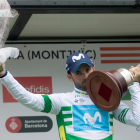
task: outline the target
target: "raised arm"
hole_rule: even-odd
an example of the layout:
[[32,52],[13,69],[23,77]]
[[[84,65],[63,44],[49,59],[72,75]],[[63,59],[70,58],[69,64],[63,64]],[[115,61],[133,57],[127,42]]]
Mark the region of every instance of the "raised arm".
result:
[[[4,64],[0,64],[0,80],[2,83],[8,90],[13,97],[22,104],[27,107],[35,111],[44,112],[49,113],[49,112],[53,114],[58,114],[60,110],[61,94],[44,95],[38,94],[34,94],[28,91],[16,80],[14,78],[5,68],[5,64],[3,63]],[[0,62],[5,62],[7,58],[11,56],[11,53],[14,58],[16,49],[8,48],[3,48],[1,49],[0,50]],[[2,59],[1,59],[2,57],[4,61],[1,61]]]
[[128,88],[131,95],[132,107],[132,109],[130,109],[127,105],[122,102],[120,104],[118,108],[113,112],[114,116],[114,118],[115,118],[121,122],[125,124],[131,125],[134,126],[140,126],[140,88],[138,80],[139,82],[140,80],[140,68],[138,67],[131,67],[131,69],[129,70],[132,74],[134,78],[134,82],[135,81],[133,85],[129,87]]
[[29,108],[31,108],[31,109],[36,111],[40,111],[44,110],[44,101],[43,97],[39,94],[34,94],[27,91],[23,86],[18,83],[10,73],[5,70],[5,64],[2,64],[1,69],[2,69],[4,70],[0,72],[0,78],[1,76],[0,80],[2,83],[8,90],[14,98],[22,104]]
[[44,99],[41,95],[37,95],[29,92],[13,78],[13,76],[5,69],[5,65],[4,62],[6,62],[7,58],[12,57],[12,58],[16,58],[18,56],[19,52],[20,51],[16,48],[6,47],[8,48],[1,48],[0,51],[0,63],[4,63],[2,64],[0,64],[0,80],[2,83],[8,90],[14,98],[22,104],[29,108],[30,108],[36,111],[40,111],[44,110]]

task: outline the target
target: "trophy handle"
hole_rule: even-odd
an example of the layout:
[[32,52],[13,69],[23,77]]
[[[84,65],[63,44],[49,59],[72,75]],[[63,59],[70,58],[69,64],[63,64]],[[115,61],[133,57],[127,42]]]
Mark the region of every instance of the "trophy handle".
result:
[[[130,86],[134,84],[134,79],[132,75],[128,70],[124,68],[121,68],[117,70],[124,78],[126,80],[127,84],[127,86]],[[140,63],[136,66],[136,67],[140,66]]]

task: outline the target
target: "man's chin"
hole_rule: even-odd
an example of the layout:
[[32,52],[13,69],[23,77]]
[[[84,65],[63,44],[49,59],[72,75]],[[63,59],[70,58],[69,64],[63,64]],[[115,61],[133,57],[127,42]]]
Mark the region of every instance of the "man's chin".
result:
[[83,91],[87,91],[86,85],[83,85],[82,88]]

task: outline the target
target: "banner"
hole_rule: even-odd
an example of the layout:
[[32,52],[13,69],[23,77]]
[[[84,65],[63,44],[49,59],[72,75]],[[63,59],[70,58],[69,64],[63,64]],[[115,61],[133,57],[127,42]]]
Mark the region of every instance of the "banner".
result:
[[[22,85],[29,91],[34,93],[43,94],[48,94],[63,93],[70,92],[74,90],[74,84],[67,79],[66,64],[66,60],[69,55],[77,51],[86,53],[93,61],[96,70],[108,71],[111,70],[117,70],[120,68],[124,68],[128,69],[132,66],[136,66],[140,61],[140,43],[108,43],[100,44],[96,43],[94,44],[14,44],[4,46],[6,47],[14,47],[19,48],[20,54],[17,59],[13,59],[9,58],[6,63],[6,68],[18,81]],[[0,134],[3,139],[1,140],[10,140],[8,139],[21,140],[37,140],[41,138],[44,139],[59,140],[58,128],[56,122],[55,115],[38,112],[33,111],[25,107],[14,99],[12,97],[5,87],[1,83],[0,90],[0,103],[1,115],[0,123],[1,129]],[[132,126],[125,125],[115,120],[114,121],[114,140],[122,139],[123,140],[131,140],[133,139],[138,140],[140,136],[140,128]],[[131,109],[132,105],[130,101],[131,97],[129,93],[123,98],[123,102],[127,104]],[[45,118],[51,120],[48,122],[52,122],[47,129],[44,130],[45,126],[47,126],[46,122],[42,122]],[[34,127],[38,127],[42,126],[41,130],[34,131]],[[27,130],[30,126],[32,129]],[[35,123],[40,120],[40,123]],[[121,132],[119,131],[121,127]],[[19,125],[19,128],[16,126]]]

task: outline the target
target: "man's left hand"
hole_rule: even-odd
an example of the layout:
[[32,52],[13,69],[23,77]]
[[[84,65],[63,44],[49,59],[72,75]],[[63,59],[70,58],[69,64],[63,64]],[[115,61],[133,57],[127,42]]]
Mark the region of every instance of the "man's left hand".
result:
[[129,70],[129,71],[132,75],[133,77],[135,82],[139,82],[140,80],[140,66],[135,67],[131,66]]

